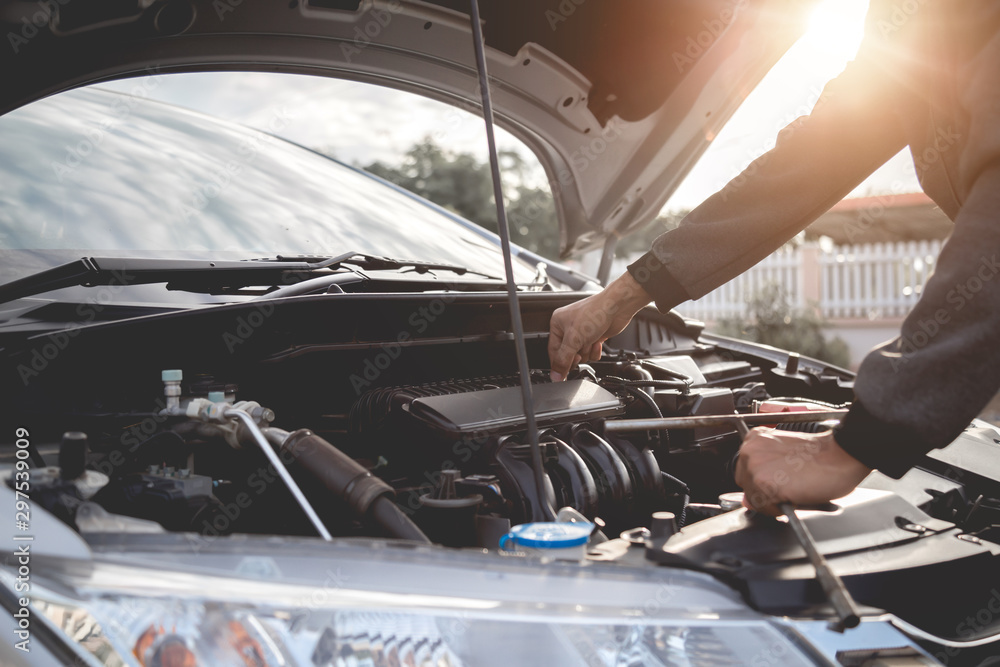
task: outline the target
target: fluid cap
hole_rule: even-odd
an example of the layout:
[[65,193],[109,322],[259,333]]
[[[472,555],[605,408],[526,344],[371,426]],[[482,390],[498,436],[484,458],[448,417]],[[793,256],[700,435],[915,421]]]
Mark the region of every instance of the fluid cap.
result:
[[744,495],[743,492],[732,492],[719,495],[719,503],[722,508],[726,512],[742,508]]
[[595,525],[589,522],[568,523],[546,522],[523,524],[516,526],[500,540],[500,548],[505,549],[510,540],[516,540],[517,545],[538,549],[559,549],[575,547],[586,544]]
[[666,539],[677,532],[676,518],[674,513],[666,511],[653,512],[650,530],[650,535],[652,539]]
[[460,470],[449,469],[440,471],[440,476],[434,492],[420,496],[419,501],[423,506],[435,508],[453,509],[478,506],[484,500],[481,494],[472,494],[462,497],[457,493],[456,483],[460,478]]

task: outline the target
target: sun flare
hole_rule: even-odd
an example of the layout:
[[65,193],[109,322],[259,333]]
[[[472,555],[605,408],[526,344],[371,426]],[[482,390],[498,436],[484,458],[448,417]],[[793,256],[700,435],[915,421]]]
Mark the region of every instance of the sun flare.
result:
[[803,42],[813,45],[816,50],[831,58],[841,59],[850,59],[857,50],[863,35],[864,17],[868,4],[867,0],[824,0],[813,11],[809,19],[807,32],[802,38]]

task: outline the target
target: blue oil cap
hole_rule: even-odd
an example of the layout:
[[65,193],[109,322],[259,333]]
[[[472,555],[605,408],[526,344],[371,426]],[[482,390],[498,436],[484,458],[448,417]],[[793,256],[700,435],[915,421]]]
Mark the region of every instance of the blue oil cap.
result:
[[594,524],[589,522],[566,523],[556,522],[539,522],[518,525],[500,539],[499,545],[501,549],[506,549],[506,545],[513,540],[518,545],[538,549],[558,549],[576,547],[586,543],[594,528]]

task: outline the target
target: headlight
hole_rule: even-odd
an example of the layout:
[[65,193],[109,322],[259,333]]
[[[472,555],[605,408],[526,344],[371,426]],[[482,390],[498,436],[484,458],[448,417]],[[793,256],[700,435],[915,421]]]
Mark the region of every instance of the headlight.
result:
[[[90,579],[94,586],[79,587],[71,594],[57,592],[55,586],[32,585],[32,607],[92,664],[169,667],[334,666],[340,667],[423,666],[442,667],[520,665],[662,666],[671,665],[807,665],[814,664],[777,626],[765,620],[729,620],[706,614],[676,621],[638,616],[629,621],[627,611],[612,619],[606,609],[594,617],[579,609],[511,609],[509,605],[487,600],[379,593],[341,588],[326,596],[327,589],[171,573],[147,580],[149,592],[133,592],[142,587],[129,568],[102,567],[102,575]],[[1,573],[5,584],[11,584],[8,572]],[[101,581],[116,583],[101,587]]]

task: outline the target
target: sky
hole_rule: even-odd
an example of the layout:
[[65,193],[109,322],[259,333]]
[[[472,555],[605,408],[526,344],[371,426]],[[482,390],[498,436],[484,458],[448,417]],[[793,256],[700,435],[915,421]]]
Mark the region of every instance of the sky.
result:
[[[778,131],[796,118],[809,113],[826,83],[840,73],[856,53],[863,34],[863,24],[869,0],[824,0],[814,11],[807,31],[750,94],[720,133],[667,205],[671,211],[691,208],[721,188],[741,171],[755,158],[774,147]],[[864,196],[896,192],[914,192],[920,189],[908,150],[903,150],[848,196]]]
[[[332,154],[348,163],[401,162],[406,149],[428,136],[451,150],[471,152],[486,160],[485,132],[481,118],[422,97],[365,84],[299,75],[231,72],[163,75],[140,82],[147,96],[275,133],[297,143]],[[797,117],[809,112],[826,82],[837,75],[856,52],[861,36],[867,0],[826,0],[817,7],[807,31],[740,106],[664,209],[672,211],[689,209],[720,188],[758,156],[773,146],[778,131]],[[856,196],[920,190],[907,152],[896,156],[850,195]],[[499,148],[520,149],[519,141],[498,128]],[[137,84],[135,79],[103,85],[127,92]],[[539,168],[539,183],[545,183]]]

